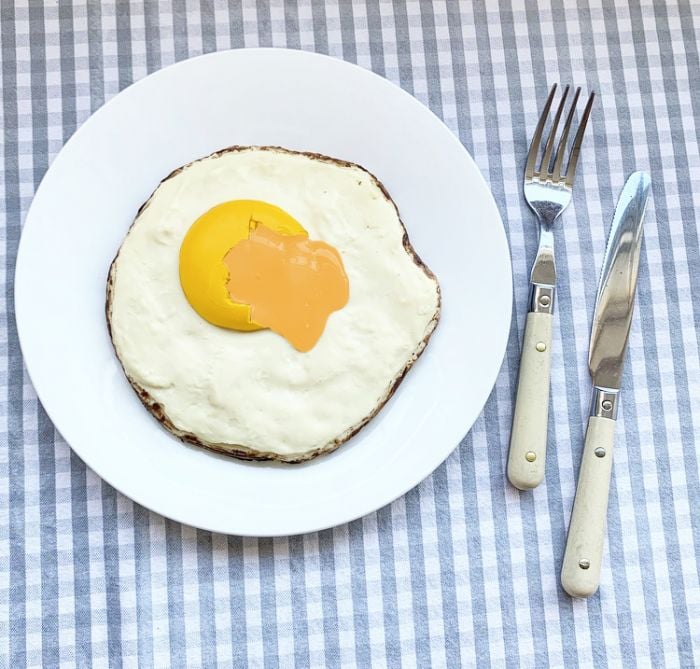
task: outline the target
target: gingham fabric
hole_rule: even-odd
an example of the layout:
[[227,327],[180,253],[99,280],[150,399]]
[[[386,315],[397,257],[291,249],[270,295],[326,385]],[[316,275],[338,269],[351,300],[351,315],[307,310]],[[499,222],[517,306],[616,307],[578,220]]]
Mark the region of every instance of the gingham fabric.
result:
[[[700,428],[700,250],[698,246],[700,94],[700,4],[693,2],[574,0],[476,2],[311,2],[300,0],[231,4],[210,0],[143,2],[3,2],[1,32],[3,140],[1,257],[0,552],[0,666],[5,667],[525,667],[700,667],[700,492],[696,433]],[[168,521],[115,492],[81,462],[49,422],[24,371],[13,313],[13,274],[21,225],[37,185],[60,147],[89,115],[131,82],[175,61],[207,51],[262,45],[315,50],[353,61],[396,82],[436,112],[468,148],[490,184],[506,225],[514,271],[513,323],[505,361],[486,409],[447,461],[425,482],[392,505],[351,524],[301,537],[258,540],[215,535]],[[589,600],[572,601],[559,587],[559,575],[591,387],[586,368],[589,326],[602,254],[615,201],[628,173],[648,169],[653,179],[617,437],[601,589]],[[507,484],[504,473],[530,267],[537,231],[520,193],[524,158],[545,95],[552,82],[575,83],[598,93],[577,177],[574,201],[555,233],[560,280],[554,326],[547,482],[533,492],[519,493]]]

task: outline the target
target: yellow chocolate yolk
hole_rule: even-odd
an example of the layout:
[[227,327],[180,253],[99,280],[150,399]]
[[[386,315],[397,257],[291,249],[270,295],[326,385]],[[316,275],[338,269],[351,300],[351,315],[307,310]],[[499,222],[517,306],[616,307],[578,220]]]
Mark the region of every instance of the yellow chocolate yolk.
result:
[[179,270],[181,286],[189,303],[200,316],[212,324],[226,328],[245,331],[258,330],[264,327],[251,320],[249,304],[235,303],[230,297],[227,285],[229,271],[223,261],[229,250],[240,241],[248,239],[250,232],[262,223],[270,229],[282,234],[307,236],[305,229],[292,217],[280,208],[262,201],[250,200],[234,200],[217,205],[198,218],[189,229],[181,245],[179,260]]
[[265,202],[250,200],[236,200],[217,205],[198,218],[188,231],[181,246],[179,270],[181,286],[189,303],[202,318],[215,325],[233,330],[250,331],[268,328],[284,337],[300,352],[311,350],[321,336],[331,313],[345,306],[349,296],[349,285],[341,257],[337,250],[325,242],[308,240],[308,234],[301,224],[280,208]]

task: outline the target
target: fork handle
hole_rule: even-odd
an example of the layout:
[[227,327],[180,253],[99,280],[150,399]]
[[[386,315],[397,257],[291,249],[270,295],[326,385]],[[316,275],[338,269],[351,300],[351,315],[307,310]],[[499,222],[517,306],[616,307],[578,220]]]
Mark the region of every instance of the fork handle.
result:
[[552,313],[530,312],[527,316],[521,358],[519,377],[511,435],[507,472],[510,482],[517,488],[524,490],[536,487],[544,477],[547,434],[551,356],[552,326]]

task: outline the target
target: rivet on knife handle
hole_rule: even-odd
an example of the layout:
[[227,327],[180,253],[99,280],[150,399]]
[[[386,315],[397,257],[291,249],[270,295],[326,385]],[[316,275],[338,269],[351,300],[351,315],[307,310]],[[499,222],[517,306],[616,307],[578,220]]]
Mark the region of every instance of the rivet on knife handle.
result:
[[524,490],[536,487],[543,480],[545,464],[550,380],[552,328],[552,313],[531,311],[527,316],[521,359],[520,370],[510,443],[507,473],[509,480],[515,487]]

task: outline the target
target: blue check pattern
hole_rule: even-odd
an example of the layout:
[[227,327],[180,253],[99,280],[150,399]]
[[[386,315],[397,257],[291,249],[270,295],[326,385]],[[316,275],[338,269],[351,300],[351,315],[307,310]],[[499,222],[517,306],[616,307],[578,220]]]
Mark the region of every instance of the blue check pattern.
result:
[[[0,667],[594,667],[700,667],[700,492],[697,436],[700,432],[700,62],[700,5],[697,0],[550,0],[415,1],[219,0],[8,1],[1,7],[2,139],[0,278]],[[426,481],[393,504],[349,525],[301,537],[255,540],[217,535],[173,523],[129,501],[89,471],[52,426],[24,371],[14,318],[13,275],[21,225],[37,185],[59,149],[91,113],[129,84],[170,63],[204,52],[257,45],[313,50],[357,63],[398,83],[437,113],[470,151],[490,184],[506,225],[514,271],[513,323],[504,365],[483,413],[446,462]],[[588,601],[571,601],[557,582],[590,396],[585,357],[597,278],[614,203],[627,175],[637,168],[651,172],[653,184],[619,421],[601,589]],[[520,194],[524,158],[545,94],[553,82],[574,83],[599,93],[578,171],[573,203],[556,232],[560,280],[555,321],[546,484],[524,495],[506,485],[504,470],[527,295],[527,276],[536,245],[536,228]]]

